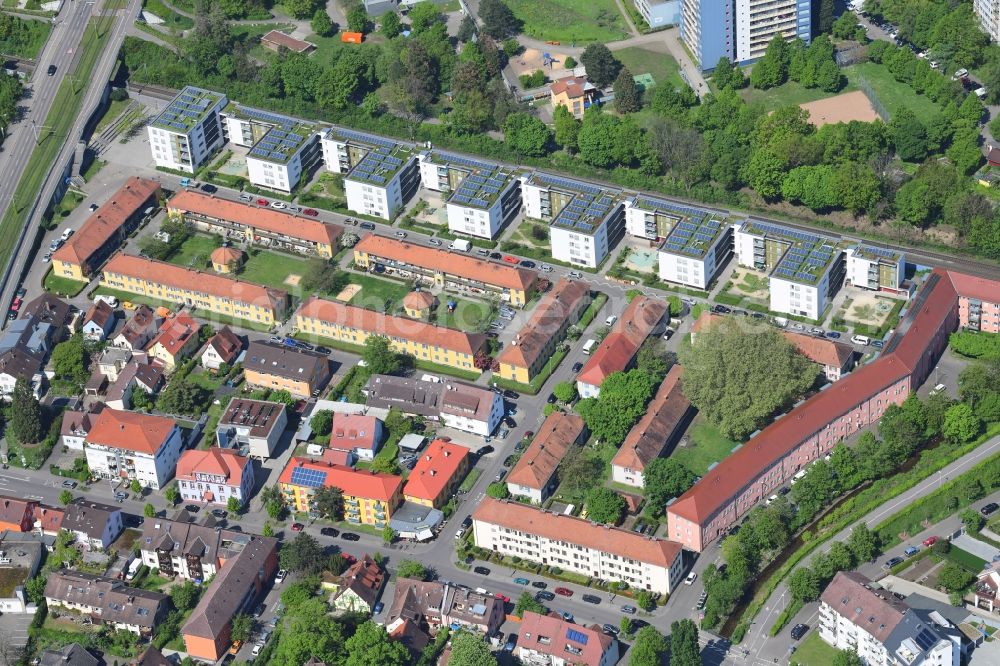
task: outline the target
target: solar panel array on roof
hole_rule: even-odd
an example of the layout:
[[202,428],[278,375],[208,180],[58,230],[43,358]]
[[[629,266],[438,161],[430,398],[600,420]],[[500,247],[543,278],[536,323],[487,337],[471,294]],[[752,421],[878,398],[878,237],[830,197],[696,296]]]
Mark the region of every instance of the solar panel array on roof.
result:
[[823,239],[819,236],[807,232],[762,222],[757,220],[751,220],[744,230],[750,233],[778,236],[793,241],[816,244],[822,242]]
[[596,196],[606,192],[620,192],[620,190],[614,189],[604,188],[579,181],[558,177],[540,172],[536,172],[533,179],[548,186],[560,188],[567,191],[584,193]]
[[249,107],[238,106],[237,113],[253,120],[257,120],[264,123],[289,130],[302,123],[302,121],[278,114]]
[[400,145],[393,141],[376,136],[355,131],[339,127],[332,129],[338,135],[346,140],[369,146],[386,148],[390,151]]
[[219,99],[217,95],[192,87],[185,87],[171,102],[156,119],[153,124],[186,133],[191,128],[203,117],[209,106]]
[[[723,223],[718,220],[701,217],[690,217],[677,223],[668,235],[661,249],[676,254],[682,254],[698,258],[703,257],[718,237],[723,228]],[[687,209],[692,211],[697,209]]]
[[915,639],[916,642],[921,649],[925,651],[931,648],[938,640],[936,636],[925,627],[921,627]]
[[588,641],[587,635],[583,633],[578,630],[571,628],[567,628],[566,633],[566,637],[567,639],[582,645],[587,645]]
[[349,178],[368,182],[379,185],[384,185],[399,169],[405,162],[392,154],[393,150],[383,146],[379,146],[368,152],[349,174]]
[[639,196],[636,201],[638,207],[646,210],[667,212],[689,218],[697,222],[710,215],[709,211],[650,197],[643,196]]
[[858,249],[860,254],[866,254],[889,259],[895,261],[899,255],[896,251],[884,248],[867,245],[861,245]]
[[552,225],[574,228],[591,234],[608,215],[611,211],[615,203],[615,199],[596,187],[597,192],[578,193],[566,204],[553,221]]
[[434,154],[435,160],[439,162],[443,161],[449,164],[468,167],[475,170],[490,171],[496,168],[496,165],[479,161],[462,156],[443,152],[438,152]]
[[292,484],[316,488],[323,487],[326,477],[326,472],[324,471],[301,467],[297,467],[292,469],[291,478]]
[[283,162],[289,159],[305,141],[306,137],[301,134],[283,129],[273,128],[253,146],[248,155],[264,160]]
[[473,172],[464,178],[457,189],[447,202],[484,209],[489,208],[497,195],[507,187],[512,177],[512,173],[498,166],[475,162],[474,160],[466,160],[464,165],[483,170]]

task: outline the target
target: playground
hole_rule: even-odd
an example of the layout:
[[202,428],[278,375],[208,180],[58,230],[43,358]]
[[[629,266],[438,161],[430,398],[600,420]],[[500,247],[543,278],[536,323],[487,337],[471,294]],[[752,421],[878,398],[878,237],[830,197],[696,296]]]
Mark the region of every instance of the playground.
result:
[[656,273],[658,270],[658,253],[656,249],[647,247],[634,247],[629,249],[625,264],[628,269],[643,273]]
[[543,70],[551,81],[570,76],[574,73],[570,69],[566,69],[563,63],[568,56],[555,50],[543,51],[532,48],[526,48],[523,53],[509,60],[509,66],[513,71],[515,78],[525,75],[530,75],[539,70]]

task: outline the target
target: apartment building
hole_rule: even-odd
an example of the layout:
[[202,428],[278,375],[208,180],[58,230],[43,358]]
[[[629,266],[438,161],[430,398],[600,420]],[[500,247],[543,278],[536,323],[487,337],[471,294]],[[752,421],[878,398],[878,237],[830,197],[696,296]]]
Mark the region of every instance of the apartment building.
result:
[[185,189],[174,195],[167,203],[168,212],[179,215],[197,229],[222,236],[234,242],[326,258],[332,257],[339,249],[338,242],[344,227],[272,209],[246,205],[189,189]]
[[205,449],[197,449],[187,450],[182,453],[177,464],[177,484],[182,501],[193,501],[226,506],[230,498],[235,498],[242,506],[248,502],[254,486],[254,474],[253,465],[249,458],[239,455],[235,450],[216,447]]
[[604,187],[538,172],[521,177],[525,216],[549,222],[550,228],[550,241],[553,259],[575,265],[594,268],[601,264],[610,251],[625,234],[624,197],[620,189]]
[[556,566],[568,571],[611,582],[623,582],[633,589],[669,594],[683,579],[683,566],[680,543],[645,537],[634,532],[588,521],[568,515],[550,512],[515,502],[502,501],[486,497],[472,514],[474,539],[477,546],[509,556],[517,556],[528,561]]
[[84,441],[84,449],[91,475],[99,478],[136,480],[144,487],[159,491],[173,477],[183,444],[183,438],[180,428],[174,420],[169,418],[107,408],[98,414]]
[[486,338],[482,334],[470,333],[378,312],[312,296],[303,303],[296,314],[296,329],[306,334],[361,346],[371,334],[388,338],[391,347],[395,352],[408,354],[418,359],[466,371],[475,371],[474,357],[485,346]]
[[368,270],[382,269],[385,274],[454,292],[475,297],[494,296],[513,306],[524,306],[538,278],[537,271],[512,266],[508,264],[477,259],[460,252],[441,250],[373,234],[369,234],[362,238],[354,248],[354,262],[357,267]]
[[559,465],[572,446],[584,444],[589,433],[585,423],[579,415],[555,411],[547,417],[505,480],[509,492],[513,495],[527,498],[537,505],[545,501],[558,485],[556,473]]
[[1000,290],[996,281],[958,273],[950,272],[951,279],[959,293],[958,307],[959,311],[959,326],[967,330],[994,333],[1000,333]]
[[[927,378],[947,344],[948,335],[959,326],[959,296],[967,291],[966,276],[937,269],[929,275],[879,358],[855,370],[826,389],[814,395],[768,426],[707,473],[701,480],[667,508],[668,536],[693,550],[699,551],[730,529],[744,514],[807,466],[830,451],[838,442],[877,422],[889,404],[899,404]],[[976,279],[975,285],[1000,293],[1000,282]]]
[[249,148],[246,157],[249,181],[254,185],[288,193],[295,189],[304,175],[308,175],[320,158],[321,154],[316,125],[297,119],[232,103],[227,106],[223,112],[228,138],[232,143]]
[[402,478],[394,475],[356,470],[345,466],[293,456],[279,477],[279,484],[288,505],[296,511],[311,512],[314,508],[310,499],[317,488],[336,487],[342,492],[344,504],[344,518],[347,522],[368,525],[381,528],[387,525],[393,513],[402,502]]
[[427,630],[436,631],[440,628],[449,626],[490,636],[496,635],[500,627],[506,619],[505,602],[491,594],[474,591],[462,586],[440,581],[423,581],[407,578],[399,578],[396,583],[393,600],[387,612],[386,628],[391,636],[399,636],[411,650],[427,644],[430,640]]
[[164,576],[200,582],[213,578],[222,570],[227,562],[235,558],[253,541],[268,538],[220,527],[206,517],[201,523],[167,519],[158,517],[142,523],[142,536],[136,541],[139,546],[139,556],[143,564]]
[[607,634],[596,624],[589,627],[572,622],[554,613],[544,615],[526,610],[519,626],[515,653],[521,662],[533,666],[614,666],[619,660],[619,647],[616,638]]
[[159,183],[153,180],[136,177],[131,177],[103,204],[94,211],[65,243],[52,254],[52,275],[82,281],[88,279],[112,253],[116,251],[138,226],[142,219],[152,212],[150,208],[156,206],[161,193]]
[[994,43],[1000,42],[1000,1],[996,0],[974,0],[972,4],[976,15],[984,32],[986,32]]
[[669,307],[665,301],[638,295],[629,303],[612,330],[591,353],[589,358],[577,377],[576,384],[578,392],[582,398],[598,397],[600,393],[600,386],[607,377],[616,372],[622,372],[630,368],[639,349],[646,339],[660,328],[665,316],[669,314]]
[[287,414],[284,404],[280,403],[246,399],[235,396],[228,404],[219,421],[216,431],[216,441],[219,447],[237,449],[241,455],[263,459],[271,457],[287,425]]
[[512,218],[521,206],[520,180],[510,168],[439,151],[424,151],[418,155],[421,183],[424,188],[443,193],[446,203],[449,231],[490,239],[497,234],[505,222]]
[[895,598],[882,588],[874,589],[872,581],[857,572],[838,572],[821,595],[817,630],[824,641],[836,649],[855,651],[865,664],[880,664],[896,666],[909,666],[915,664],[933,664],[937,666],[958,666],[961,662],[961,634],[956,630],[949,631],[935,622],[933,616],[937,613],[921,613],[911,608],[903,601]]
[[870,290],[898,292],[902,289],[905,276],[905,254],[898,250],[864,244],[859,244],[846,250],[846,283],[853,286]]
[[439,439],[435,439],[427,446],[410,472],[403,488],[403,495],[406,501],[435,508],[443,507],[455,492],[470,469],[470,455],[468,447]]
[[781,36],[784,40],[789,41],[799,38],[808,44],[811,39],[811,2],[798,0],[735,0],[735,60],[740,63],[755,61],[763,56],[770,41],[776,36]]
[[638,488],[644,487],[644,470],[654,460],[673,447],[684,431],[696,411],[683,393],[680,383],[684,368],[675,364],[670,370],[640,419],[629,432],[611,463],[613,481]]
[[740,225],[735,235],[735,249],[739,265],[760,271],[769,276],[770,310],[818,320],[822,318],[829,304],[843,282],[845,271],[844,253],[838,241],[803,231],[750,219]]
[[571,76],[556,80],[550,86],[550,102],[553,110],[559,106],[566,108],[575,118],[581,119],[586,111],[600,95],[600,90],[587,80],[586,76]]
[[652,29],[658,29],[680,24],[681,14],[681,0],[634,0],[634,5],[642,17]]
[[156,626],[165,616],[170,606],[168,595],[142,589],[127,587],[119,580],[76,571],[64,570],[48,574],[44,594],[47,605],[50,609],[64,609],[88,616],[97,624],[147,637],[151,636]]
[[718,219],[693,217],[679,222],[670,232],[658,250],[658,273],[661,280],[676,283],[702,290],[707,289],[718,272],[728,261],[732,253],[732,227]]
[[441,422],[444,426],[486,437],[494,432],[505,414],[504,399],[498,392],[454,380],[434,381],[385,375],[372,375],[364,389],[367,407],[387,411],[394,407],[406,415],[420,416],[428,420]]
[[304,399],[318,395],[330,378],[330,363],[326,355],[268,342],[251,341],[244,357],[244,376],[248,386],[273,390],[286,390],[294,397]]
[[218,275],[180,267],[164,262],[129,255],[119,252],[110,259],[102,270],[101,286],[144,296],[270,326],[280,321],[287,310],[288,294],[284,291]]
[[60,531],[73,535],[75,543],[88,551],[98,549],[106,550],[113,544],[125,529],[121,509],[117,506],[105,504],[77,497],[67,506],[59,527]]
[[417,159],[412,150],[403,144],[376,136],[335,126],[324,133],[321,140],[322,152],[327,169],[345,175],[344,185],[348,209],[357,213],[389,220],[394,218],[420,186],[420,174]]
[[711,0],[681,0],[680,37],[693,55],[695,64],[703,70],[713,70],[721,57],[731,61],[734,59],[736,31],[735,8],[733,2],[718,2]]
[[164,110],[148,124],[147,129],[152,156],[156,166],[193,173],[217,150],[225,144],[221,113],[229,101],[224,94],[186,85],[168,104]]
[[502,378],[526,384],[541,371],[570,326],[576,323],[591,300],[590,290],[585,282],[567,279],[562,279],[538,304],[530,319],[509,344],[497,357]]

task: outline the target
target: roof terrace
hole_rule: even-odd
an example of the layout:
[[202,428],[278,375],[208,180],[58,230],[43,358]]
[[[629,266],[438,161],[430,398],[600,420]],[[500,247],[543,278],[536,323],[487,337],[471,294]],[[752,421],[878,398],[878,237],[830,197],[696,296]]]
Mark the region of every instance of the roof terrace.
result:
[[225,98],[223,94],[187,85],[152,122],[152,126],[162,128],[172,132],[187,133],[205,118],[209,110],[221,100]]
[[770,274],[780,279],[811,285],[816,285],[841,252],[837,241],[811,233],[767,223],[757,220],[749,220],[741,227],[743,232],[763,237],[769,240],[775,240],[788,246]]
[[578,233],[592,234],[605,222],[617,204],[623,200],[622,190],[615,188],[607,188],[583,182],[537,172],[531,175],[529,182],[539,187],[564,193],[571,197],[553,219],[550,225],[570,229]]

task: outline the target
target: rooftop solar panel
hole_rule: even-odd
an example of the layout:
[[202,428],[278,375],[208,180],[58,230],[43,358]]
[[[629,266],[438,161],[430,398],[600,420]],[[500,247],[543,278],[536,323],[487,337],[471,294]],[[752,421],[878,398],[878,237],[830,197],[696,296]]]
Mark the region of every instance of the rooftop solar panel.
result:
[[588,636],[580,631],[572,628],[567,628],[566,633],[566,637],[567,639],[582,645],[587,645],[588,641]]
[[363,145],[376,146],[391,150],[398,145],[396,142],[382,138],[377,136],[359,132],[340,127],[337,127],[332,130],[345,139],[359,143]]
[[323,487],[326,479],[326,472],[302,467],[297,467],[292,469],[291,480],[292,484],[316,488]]

